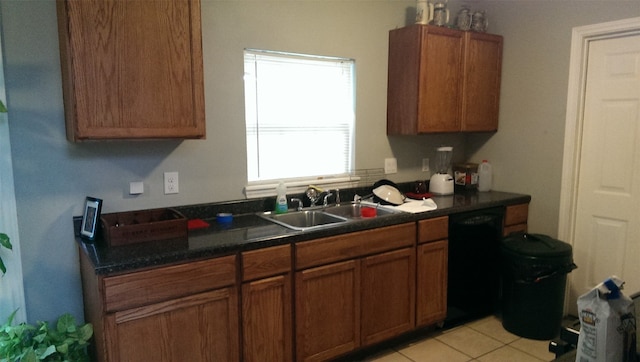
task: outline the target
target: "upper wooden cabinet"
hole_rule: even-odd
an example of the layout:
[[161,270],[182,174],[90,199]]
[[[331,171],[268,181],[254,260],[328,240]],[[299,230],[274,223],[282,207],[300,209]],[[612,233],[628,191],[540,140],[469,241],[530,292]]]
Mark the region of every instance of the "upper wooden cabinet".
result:
[[462,98],[461,130],[470,132],[485,131],[497,131],[498,127],[500,92],[502,51],[503,41],[502,36],[483,33],[465,32],[464,41],[463,83]]
[[198,138],[205,138],[205,118],[200,7],[200,0],[167,0],[145,1],[110,0],[58,0],[57,5],[67,138],[72,141],[96,139]]
[[498,35],[462,31],[441,27],[425,25],[414,25],[390,31],[389,40],[388,87],[387,110],[387,134],[413,134],[428,133],[492,131],[497,130],[499,102],[502,51],[502,37]]

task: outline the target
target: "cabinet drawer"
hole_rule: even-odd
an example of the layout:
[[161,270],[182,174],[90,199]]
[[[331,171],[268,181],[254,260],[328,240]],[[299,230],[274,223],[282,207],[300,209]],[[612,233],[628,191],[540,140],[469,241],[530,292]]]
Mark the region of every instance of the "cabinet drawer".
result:
[[253,280],[285,273],[291,271],[291,249],[290,244],[243,252],[242,255],[242,261],[243,281]]
[[528,218],[528,204],[520,204],[516,205],[507,206],[506,209],[504,223],[506,226],[524,223],[526,223]]
[[103,281],[105,310],[108,312],[117,311],[172,299],[235,284],[236,273],[236,258],[234,254],[224,257],[136,272],[110,277],[105,277]]
[[421,243],[445,239],[449,238],[448,237],[448,216],[444,216],[431,219],[424,220],[418,221],[418,243]]
[[416,236],[416,228],[415,223],[409,223],[405,224],[397,225],[377,229],[357,232],[319,239],[307,242],[301,242],[295,245],[296,253],[296,269],[301,269],[333,262],[341,260],[351,259],[370,254],[373,254],[395,249],[402,247],[414,245]]

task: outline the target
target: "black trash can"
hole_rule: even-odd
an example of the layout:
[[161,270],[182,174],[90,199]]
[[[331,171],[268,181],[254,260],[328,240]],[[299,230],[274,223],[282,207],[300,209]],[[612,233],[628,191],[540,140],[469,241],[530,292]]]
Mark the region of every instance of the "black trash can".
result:
[[561,327],[567,274],[577,267],[573,262],[572,249],[571,245],[542,234],[531,234],[519,232],[505,237],[501,244],[502,270],[502,322],[505,329],[519,336],[532,339],[549,340],[557,336]]

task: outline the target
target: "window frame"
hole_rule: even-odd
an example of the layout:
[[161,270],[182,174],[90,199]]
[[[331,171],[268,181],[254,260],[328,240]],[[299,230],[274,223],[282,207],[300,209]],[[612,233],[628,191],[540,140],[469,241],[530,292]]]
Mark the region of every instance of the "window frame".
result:
[[[279,181],[284,181],[288,187],[300,187],[300,185],[319,184],[339,185],[343,187],[352,186],[359,178],[353,175],[355,167],[355,155],[356,139],[355,135],[356,119],[356,59],[341,57],[324,56],[276,51],[247,48],[243,51],[244,67],[245,135],[247,154],[247,184],[245,189],[248,197],[255,195],[262,195],[264,190],[274,190]],[[258,92],[255,85],[250,84],[254,74],[247,70],[247,62],[252,61],[246,57],[266,57],[268,62],[282,58],[284,63],[290,61],[295,63],[295,59],[301,59],[303,64],[306,59],[312,62],[348,62],[347,66],[340,65],[341,69],[349,68],[349,75],[345,78],[350,84],[342,90],[350,91],[351,99],[345,103],[349,107],[351,114],[340,118],[344,122],[333,124],[338,128],[346,126],[346,130],[342,133],[337,129],[333,133],[342,134],[342,137],[347,137],[348,141],[342,144],[346,152],[342,153],[341,160],[346,162],[344,172],[332,173],[323,173],[315,175],[257,179],[249,180],[251,176],[250,167],[250,145],[250,122],[258,122],[257,106],[251,107],[248,103],[252,101],[257,103],[256,99]],[[290,147],[305,147],[306,139],[302,145],[293,145]],[[298,132],[304,132],[306,128],[301,126]],[[254,147],[260,147],[257,140]],[[253,59],[254,64],[258,59]],[[257,133],[252,137],[258,137]],[[323,128],[332,128],[329,126]],[[273,195],[274,191],[269,193]]]

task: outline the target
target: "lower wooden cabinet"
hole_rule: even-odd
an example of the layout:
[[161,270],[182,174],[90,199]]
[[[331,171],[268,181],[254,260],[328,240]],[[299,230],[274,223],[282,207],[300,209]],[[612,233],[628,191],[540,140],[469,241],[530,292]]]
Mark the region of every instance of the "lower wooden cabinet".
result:
[[237,291],[235,286],[223,289],[151,305],[109,314],[106,318],[109,354],[109,360],[122,362],[159,361],[212,361],[217,360],[238,361],[238,332]]
[[447,296],[448,240],[442,240],[440,241],[418,245],[417,252],[417,313],[416,311],[417,326],[424,326],[444,321],[447,314]]
[[94,325],[96,360],[100,362],[113,361],[248,361],[325,361],[392,338],[420,327],[441,322],[446,316],[447,256],[448,216],[431,219],[242,252],[238,254],[114,275],[96,275],[90,260],[81,252],[82,277],[86,320]]
[[292,312],[291,249],[290,245],[282,245],[242,253],[242,269],[243,273],[242,298],[242,352],[243,361],[250,362],[272,361],[289,362],[293,360],[293,337]]
[[357,348],[388,339],[413,329],[415,325],[415,223],[399,225],[315,240],[296,245],[296,258],[298,270],[295,275],[296,327],[296,360],[301,361],[322,361],[350,352]]
[[82,251],[80,259],[85,307],[85,319],[94,325],[94,342],[93,359],[100,362],[145,361],[161,362],[184,361],[207,361],[220,360],[234,362],[240,360],[239,331],[238,290],[236,286],[236,265],[237,259],[235,255],[109,276],[96,275],[90,260]]
[[416,323],[418,327],[439,323],[445,320],[447,313],[448,250],[448,216],[418,221],[417,274],[416,301]]
[[360,260],[350,260],[301,271],[296,273],[296,361],[323,361],[351,351],[359,346],[360,332],[359,328],[360,316]]
[[415,324],[415,282],[416,278],[415,267],[415,252],[413,247],[385,253],[364,258],[361,263],[361,294],[361,340],[363,346],[370,345],[397,336],[414,328]]
[[528,202],[523,204],[519,204],[507,206],[505,210],[505,214],[503,232],[503,236],[506,236],[514,232],[527,232],[528,228]]

